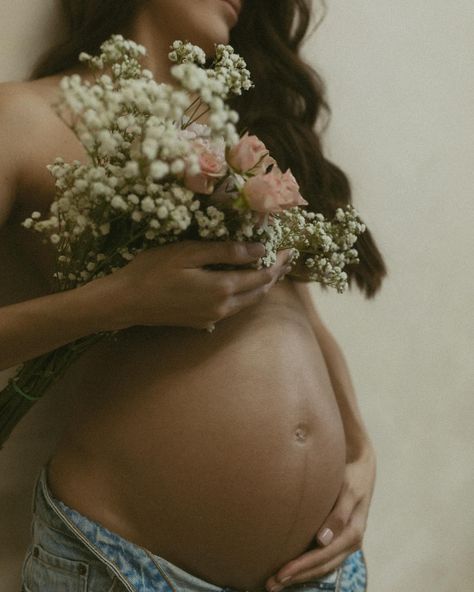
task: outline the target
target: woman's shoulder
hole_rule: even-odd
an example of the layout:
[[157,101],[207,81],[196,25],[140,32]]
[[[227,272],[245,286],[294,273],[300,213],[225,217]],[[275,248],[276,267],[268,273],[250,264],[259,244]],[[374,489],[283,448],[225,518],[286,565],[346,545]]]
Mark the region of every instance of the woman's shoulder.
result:
[[52,88],[47,83],[39,81],[33,81],[0,83],[0,160],[3,167],[8,166],[18,171],[18,167],[22,167],[25,160],[31,158],[31,152],[41,150],[41,146],[57,135],[59,120],[52,106],[54,96]]
[[15,203],[22,194],[37,193],[50,193],[54,186],[45,165],[54,161],[54,158],[64,152],[66,157],[79,158],[83,155],[74,143],[75,137],[58,116],[53,106],[59,96],[59,78],[55,76],[32,81],[0,83],[0,226],[5,223]]
[[39,127],[47,125],[47,121],[55,115],[50,105],[55,97],[56,91],[54,81],[48,78],[31,81],[10,81],[0,83],[0,126],[14,127],[19,132],[24,130],[30,133]]
[[25,144],[34,142],[35,130],[34,122],[43,118],[43,109],[39,98],[28,83],[14,82],[2,82],[0,86],[0,227],[7,221],[16,201],[18,182],[21,172],[23,159],[22,154]]

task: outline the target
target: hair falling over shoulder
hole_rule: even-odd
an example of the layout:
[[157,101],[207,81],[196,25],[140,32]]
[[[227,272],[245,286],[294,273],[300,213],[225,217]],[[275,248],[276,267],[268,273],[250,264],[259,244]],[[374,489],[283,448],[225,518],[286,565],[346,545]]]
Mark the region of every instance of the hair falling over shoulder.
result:
[[[332,218],[336,208],[352,203],[351,187],[347,174],[324,156],[321,134],[328,127],[331,111],[327,101],[325,84],[319,74],[299,56],[299,50],[307,35],[313,15],[318,28],[327,12],[324,0],[320,0],[314,10],[312,0],[244,0],[238,23],[231,31],[230,44],[247,62],[255,87],[232,100],[230,104],[240,114],[239,131],[246,130],[259,136],[265,143],[283,170],[291,169],[311,210]],[[49,51],[41,60],[32,74],[33,79],[57,73],[77,64],[79,52],[96,53],[103,41],[126,25],[144,0],[61,0],[67,27],[67,34],[64,42]],[[380,288],[388,270],[369,228],[358,239],[355,246],[359,254],[360,264],[345,267],[350,287],[354,281],[367,298],[373,298]],[[322,122],[320,133],[315,129]]]

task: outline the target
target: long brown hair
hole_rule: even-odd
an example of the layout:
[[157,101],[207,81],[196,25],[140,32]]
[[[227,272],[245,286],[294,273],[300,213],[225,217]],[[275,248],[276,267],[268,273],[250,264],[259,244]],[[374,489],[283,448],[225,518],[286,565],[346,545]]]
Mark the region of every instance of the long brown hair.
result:
[[[300,47],[307,34],[312,16],[317,16],[315,29],[322,21],[326,11],[324,0],[318,5],[317,15],[313,15],[311,0],[244,0],[238,24],[231,31],[230,44],[246,59],[255,87],[232,100],[231,105],[240,113],[239,130],[247,129],[262,139],[283,170],[291,169],[311,210],[332,217],[336,209],[352,202],[351,186],[347,175],[324,156],[321,137],[329,122],[331,111],[327,101],[324,81],[313,68],[303,61],[299,54]],[[48,52],[37,65],[31,78],[35,79],[60,72],[77,64],[79,52],[97,53],[101,43],[112,34],[120,31],[134,16],[139,6],[146,0],[61,0],[68,29],[65,41]],[[359,254],[360,263],[346,267],[350,287],[353,279],[367,298],[373,298],[387,273],[386,265],[369,229],[358,237],[355,247]],[[321,130],[317,133],[315,126],[322,122]]]

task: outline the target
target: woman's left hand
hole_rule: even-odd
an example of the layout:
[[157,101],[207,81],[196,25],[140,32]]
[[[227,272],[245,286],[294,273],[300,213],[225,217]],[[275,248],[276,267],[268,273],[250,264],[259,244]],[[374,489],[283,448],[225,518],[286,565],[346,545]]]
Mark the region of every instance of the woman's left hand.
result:
[[[375,483],[376,469],[375,453],[372,446],[368,442],[361,452],[349,459],[346,465],[344,479],[340,492],[331,512],[318,532],[315,538],[322,547],[307,552],[286,564],[278,571],[276,575],[269,578],[266,583],[267,591],[276,592],[283,589],[285,585],[292,585],[298,583],[303,583],[322,577],[335,569],[352,553],[361,548],[368,517],[369,508]],[[283,579],[291,575],[291,579],[282,584]]]

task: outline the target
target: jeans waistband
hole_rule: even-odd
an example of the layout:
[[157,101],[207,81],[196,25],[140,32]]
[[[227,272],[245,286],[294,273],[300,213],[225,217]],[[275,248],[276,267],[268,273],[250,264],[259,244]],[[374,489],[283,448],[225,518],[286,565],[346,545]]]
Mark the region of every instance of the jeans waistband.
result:
[[[102,562],[123,585],[128,592],[177,592],[185,590],[196,592],[235,592],[231,587],[220,588],[185,571],[164,559],[110,531],[104,527],[79,513],[54,497],[48,486],[47,477],[48,463],[42,468],[35,485],[32,503],[33,514],[40,518],[45,524],[64,535],[82,543],[86,549]],[[335,588],[326,578],[312,584],[317,590],[330,589],[340,592],[365,592],[367,574],[363,552],[360,550],[349,556],[337,572],[337,580]]]
[[60,501],[54,498],[48,486],[47,479],[47,465],[42,468],[35,485],[32,507],[33,513],[49,526],[68,536],[72,536],[77,539],[96,557],[103,562],[120,581],[129,592],[147,592],[151,589],[158,592],[176,592],[158,566],[157,562],[149,551],[124,539],[93,521],[83,516]]

